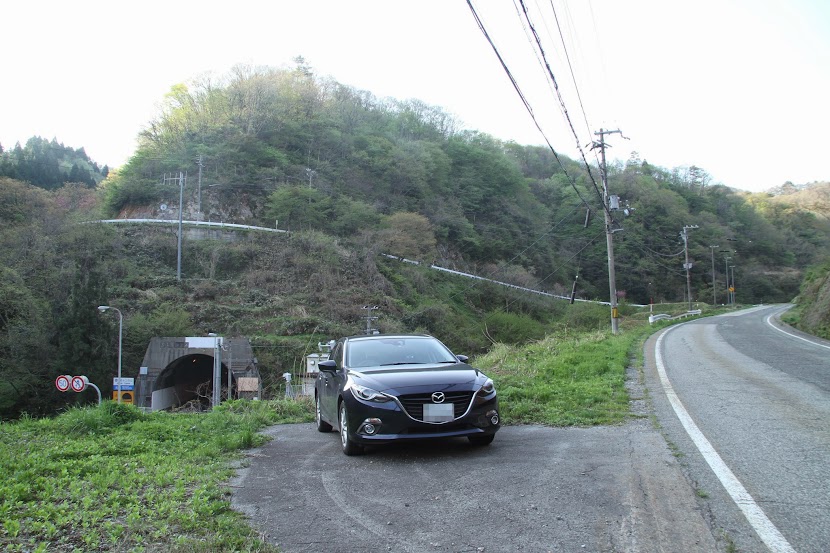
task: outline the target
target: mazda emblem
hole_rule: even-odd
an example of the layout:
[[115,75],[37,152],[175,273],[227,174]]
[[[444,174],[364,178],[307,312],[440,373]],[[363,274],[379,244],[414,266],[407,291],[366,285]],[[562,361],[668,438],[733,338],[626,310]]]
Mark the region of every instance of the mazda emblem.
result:
[[442,392],[434,392],[431,397],[433,402],[436,403],[443,403],[445,399],[445,394]]

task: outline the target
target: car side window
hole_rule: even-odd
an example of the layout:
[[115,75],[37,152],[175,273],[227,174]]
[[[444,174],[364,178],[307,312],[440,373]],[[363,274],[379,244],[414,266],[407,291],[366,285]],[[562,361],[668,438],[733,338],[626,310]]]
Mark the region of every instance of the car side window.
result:
[[344,367],[343,360],[343,342],[338,342],[333,351],[330,358],[336,362],[338,369]]

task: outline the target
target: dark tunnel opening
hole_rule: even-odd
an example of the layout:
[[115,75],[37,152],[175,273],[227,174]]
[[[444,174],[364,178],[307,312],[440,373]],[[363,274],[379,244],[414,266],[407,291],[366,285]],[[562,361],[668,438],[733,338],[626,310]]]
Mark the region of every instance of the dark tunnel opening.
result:
[[[172,362],[161,372],[156,380],[153,391],[174,388],[175,399],[170,408],[177,409],[190,403],[195,408],[206,410],[212,408],[214,356],[199,354],[194,354],[181,357]],[[220,381],[223,388],[228,386],[228,367],[222,363]],[[228,397],[227,391],[223,389],[222,398]]]

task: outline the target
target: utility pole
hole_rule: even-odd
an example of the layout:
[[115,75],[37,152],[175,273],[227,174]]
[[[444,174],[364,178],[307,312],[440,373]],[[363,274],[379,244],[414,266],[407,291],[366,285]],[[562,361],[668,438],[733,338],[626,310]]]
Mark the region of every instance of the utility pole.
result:
[[[727,305],[731,303],[731,297],[729,273],[729,261],[733,258],[725,255],[724,257],[725,263],[726,285],[726,295],[727,299],[726,301]],[[731,250],[721,250],[721,252],[726,253],[731,253]]]
[[180,170],[179,175],[180,194],[179,209],[178,233],[177,272],[177,281],[181,282],[182,243],[182,233],[183,211],[183,191],[185,179],[184,175]]
[[203,220],[202,219],[201,204],[201,193],[202,171],[203,164],[202,161],[202,156],[200,153],[198,160],[198,171],[197,194],[197,211],[199,215],[199,221]]
[[616,232],[612,227],[613,220],[610,213],[607,171],[605,149],[607,145],[604,139],[604,135],[618,133],[622,136],[621,130],[604,130],[601,128],[599,132],[593,133],[599,137],[599,141],[593,142],[592,149],[599,147],[601,154],[601,165],[600,169],[603,188],[603,207],[606,236],[608,260],[609,285],[611,314],[611,321],[612,333],[616,335],[619,331],[619,321],[616,286],[615,279],[615,268],[613,242],[613,232]]
[[378,316],[373,316],[372,313],[380,308],[377,306],[369,306],[367,305],[362,308],[367,311],[366,318],[366,329],[365,331],[366,335],[371,335],[378,332],[376,328],[372,328],[372,322],[378,320]]
[[696,225],[689,225],[682,228],[681,236],[684,242],[685,260],[684,267],[686,272],[688,303],[688,310],[692,311],[692,304],[690,272],[692,265],[689,260],[688,245],[688,229],[696,229],[700,227]]
[[716,296],[716,283],[715,268],[714,253],[714,249],[721,247],[718,245],[710,245],[712,269],[712,275],[713,297],[713,307],[717,305]]
[[[178,231],[177,242],[177,281],[181,281],[182,237],[183,207],[183,190],[185,185],[186,175],[180,171],[178,178],[172,176],[168,177],[166,173],[162,180],[165,184],[169,181],[176,181],[177,179],[180,188],[179,209]],[[166,209],[166,204],[162,204],[162,209]]]

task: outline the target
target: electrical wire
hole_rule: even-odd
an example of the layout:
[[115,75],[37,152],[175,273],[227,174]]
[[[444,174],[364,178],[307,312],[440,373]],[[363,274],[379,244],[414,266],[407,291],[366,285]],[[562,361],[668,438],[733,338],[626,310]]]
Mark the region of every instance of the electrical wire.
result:
[[[577,205],[564,217],[545,232],[539,236],[529,245],[524,249],[518,253],[505,264],[508,265],[517,259],[534,246],[545,237],[549,235],[578,211],[581,206]],[[473,282],[460,291],[450,296],[450,300],[461,294],[465,293],[480,283],[477,282]],[[505,271],[506,267],[505,267],[493,273],[487,274],[485,278],[492,280],[495,280]]]
[[[581,255],[582,252],[589,246],[595,243],[599,237],[606,233],[603,231],[586,242],[586,244],[558,267],[542,279],[537,282],[537,288],[564,267],[576,257]],[[518,301],[518,297],[506,304],[508,308]]]
[[502,67],[534,123],[536,127],[542,135],[545,141],[570,183],[579,198],[586,207],[591,208],[591,206],[584,198],[579,191],[573,178],[568,172],[559,156],[541,127],[528,101],[490,36],[474,7],[471,0],[467,0],[467,3],[477,24],[496,55]]
[[591,131],[590,126],[576,79],[575,74],[568,51],[557,13],[552,0],[550,0],[551,11],[552,11],[555,19],[558,31],[569,69],[574,87],[583,116],[587,131],[590,137]]
[[531,20],[526,6],[524,0],[517,0],[521,6],[523,14],[534,37],[539,52],[542,57],[549,76],[553,83],[560,106],[570,129],[576,141],[577,148],[584,163],[590,180],[603,208],[607,213],[610,219],[614,219],[605,202],[603,197],[581,145],[579,138],[569,114],[554,74],[550,66],[539,36]]

